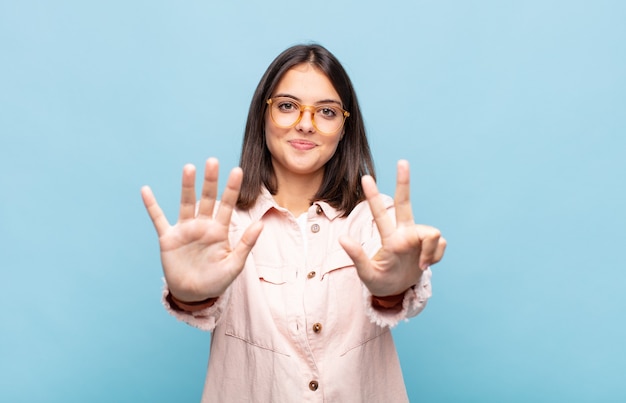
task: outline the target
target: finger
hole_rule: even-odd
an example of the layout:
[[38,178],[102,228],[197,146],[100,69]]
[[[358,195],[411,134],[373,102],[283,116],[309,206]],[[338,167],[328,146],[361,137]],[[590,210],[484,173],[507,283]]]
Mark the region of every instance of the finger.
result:
[[194,218],[195,214],[196,195],[195,194],[195,167],[191,164],[186,164],[183,169],[182,187],[181,196],[181,202],[179,214],[179,221],[189,220]]
[[142,201],[143,200],[145,207],[151,219],[159,237],[170,227],[169,223],[166,218],[162,210],[158,204],[151,190],[147,185],[141,188]]
[[230,173],[216,216],[216,221],[227,228],[230,224],[232,212],[235,207],[238,197],[243,175],[242,168],[236,167]]
[[233,256],[236,261],[235,263],[235,267],[244,267],[245,261],[251,250],[254,246],[263,228],[263,224],[261,221],[257,221],[249,226],[244,233],[242,237],[236,246],[233,250]]
[[443,257],[447,244],[447,242],[445,238],[441,237],[438,244],[436,252],[434,257],[435,261],[434,260],[433,264],[439,262]]
[[384,239],[391,235],[395,230],[395,226],[392,219],[388,214],[373,178],[368,175],[362,176],[362,186],[375,222],[382,239]]
[[341,236],[339,239],[339,243],[348,255],[352,260],[361,278],[364,278],[370,266],[370,260],[365,252],[359,243],[350,238],[346,236]]
[[410,225],[414,224],[414,220],[410,200],[410,170],[408,161],[404,160],[399,160],[397,166],[397,179],[396,190],[394,200],[395,204],[397,225],[401,225],[405,224]]
[[418,231],[423,233],[419,236],[422,240],[421,245],[421,251],[419,261],[419,267],[423,270],[427,269],[431,265],[437,262],[436,256],[439,246],[439,242],[441,238],[441,235],[438,229],[432,227],[416,226]]
[[199,216],[212,217],[215,204],[217,197],[217,188],[219,169],[219,164],[217,159],[213,158],[209,158],[206,162],[205,167],[204,179],[198,213]]

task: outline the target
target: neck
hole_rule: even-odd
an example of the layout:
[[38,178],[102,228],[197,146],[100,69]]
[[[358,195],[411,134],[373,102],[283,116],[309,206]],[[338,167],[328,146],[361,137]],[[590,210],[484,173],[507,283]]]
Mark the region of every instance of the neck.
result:
[[313,198],[321,185],[323,177],[323,172],[319,172],[313,175],[300,175],[291,173],[286,175],[277,175],[278,186],[278,190],[274,198],[278,205],[288,210],[296,217],[307,211]]

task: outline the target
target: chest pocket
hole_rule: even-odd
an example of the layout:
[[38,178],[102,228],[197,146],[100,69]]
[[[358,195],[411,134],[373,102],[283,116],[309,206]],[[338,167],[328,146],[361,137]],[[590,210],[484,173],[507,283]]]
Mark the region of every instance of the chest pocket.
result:
[[340,356],[355,348],[359,347],[390,330],[373,324],[366,312],[368,307],[363,295],[363,285],[352,260],[341,247],[328,254],[322,263],[321,272],[323,281],[328,281],[330,296],[328,309],[334,311],[334,314],[329,312],[329,316],[335,317],[334,326],[341,330],[342,337],[338,351]]

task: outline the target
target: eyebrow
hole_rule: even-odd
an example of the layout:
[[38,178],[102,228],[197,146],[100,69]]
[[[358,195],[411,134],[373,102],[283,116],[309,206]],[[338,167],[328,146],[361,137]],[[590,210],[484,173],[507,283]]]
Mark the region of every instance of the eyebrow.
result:
[[[315,102],[315,104],[324,104],[333,103],[342,106],[341,102],[334,99],[325,99]],[[300,103],[302,103],[301,99],[293,95],[280,93],[273,96],[276,97],[281,97],[290,98]]]

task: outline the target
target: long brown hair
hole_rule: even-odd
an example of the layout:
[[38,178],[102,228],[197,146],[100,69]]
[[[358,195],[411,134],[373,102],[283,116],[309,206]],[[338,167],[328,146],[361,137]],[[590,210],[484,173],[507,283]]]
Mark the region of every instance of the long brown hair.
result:
[[342,107],[351,114],[345,122],[343,139],[339,143],[336,152],[326,164],[322,184],[311,202],[324,200],[347,216],[357,204],[365,198],[360,179],[365,173],[375,177],[374,166],[358,101],[350,79],[340,62],[325,48],[316,44],[310,45],[296,45],[285,50],[271,63],[261,79],[252,98],[245,130],[240,161],[240,165],[244,173],[242,186],[236,206],[244,210],[252,207],[264,186],[274,195],[277,191],[277,183],[273,168],[271,156],[266,144],[264,129],[267,101],[283,76],[288,70],[299,64],[308,63],[326,75],[339,95],[342,102]]

